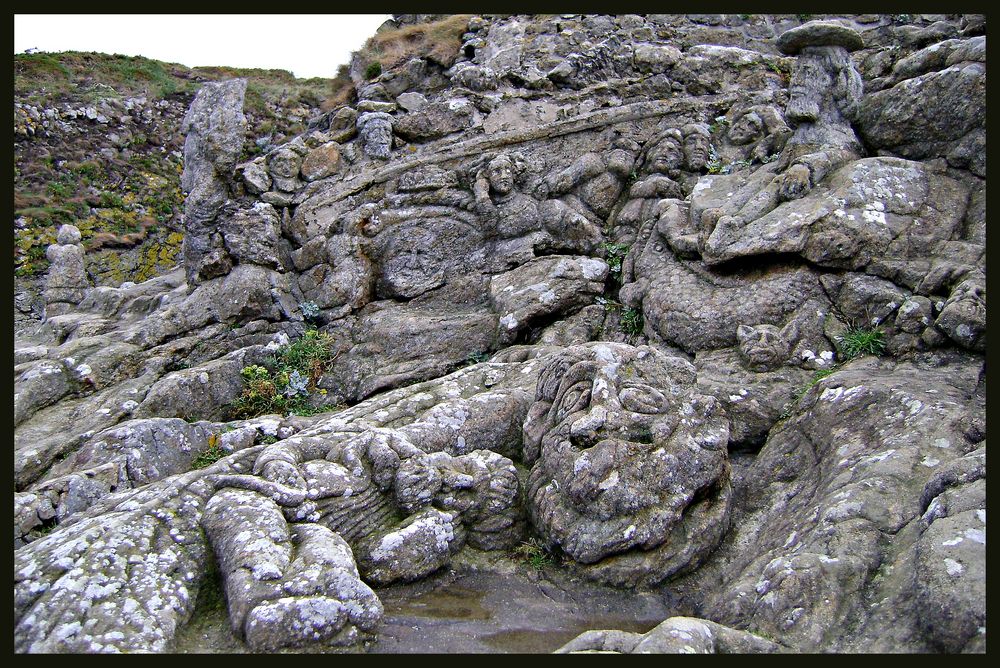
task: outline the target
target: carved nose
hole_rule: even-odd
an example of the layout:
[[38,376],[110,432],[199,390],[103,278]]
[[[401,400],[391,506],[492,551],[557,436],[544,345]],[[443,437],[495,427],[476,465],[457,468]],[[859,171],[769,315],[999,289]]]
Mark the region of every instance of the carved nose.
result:
[[597,442],[598,436],[602,431],[604,427],[608,417],[606,408],[602,406],[595,406],[590,409],[585,416],[580,418],[573,422],[570,428],[570,434],[572,443],[577,446],[586,448],[591,447]]

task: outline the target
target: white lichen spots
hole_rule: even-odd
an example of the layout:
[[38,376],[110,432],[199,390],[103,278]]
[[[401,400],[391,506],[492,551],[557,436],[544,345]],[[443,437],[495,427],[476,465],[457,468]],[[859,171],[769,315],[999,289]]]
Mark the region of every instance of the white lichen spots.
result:
[[941,461],[937,459],[929,456],[926,456],[920,463],[924,466],[930,468],[936,467]]
[[819,554],[818,558],[821,563],[828,564],[838,563],[840,559],[836,558],[830,557],[824,554]]
[[951,547],[959,544],[964,541],[963,537],[959,536],[958,537],[948,540],[942,542],[941,545],[947,547]]
[[951,447],[951,443],[948,439],[944,438],[939,438],[934,440],[931,445],[938,448],[947,449]]
[[507,314],[501,318],[499,322],[501,326],[503,326],[510,330],[516,329],[518,327],[519,323],[514,314]]
[[822,361],[826,362],[830,362],[833,360],[834,354],[832,351],[822,351],[819,356]]
[[947,557],[944,561],[946,571],[949,576],[956,577],[961,575],[964,571],[964,567],[957,561]]
[[207,372],[202,371],[198,374],[197,378],[199,383],[203,385],[207,385],[209,381],[209,377]]
[[550,289],[539,294],[538,298],[541,303],[545,304],[551,304],[557,301],[557,296],[555,292]]
[[623,533],[623,537],[625,540],[629,540],[633,537],[636,532],[637,528],[635,525],[629,525]]
[[986,536],[984,530],[970,528],[965,530],[964,535],[965,537],[974,542],[985,545],[986,541]]
[[602,260],[594,258],[587,258],[580,261],[581,269],[585,279],[595,281],[603,281],[609,270],[608,264]]
[[735,403],[739,402],[743,400],[743,397],[739,395],[729,395],[729,400],[734,403]]
[[885,208],[883,203],[878,201],[867,204],[862,212],[862,216],[865,221],[882,224],[886,224]]
[[619,474],[617,470],[615,470],[608,476],[598,484],[598,488],[605,491],[613,487],[618,483],[619,479]]
[[986,510],[984,509],[980,509],[976,511],[976,515],[979,520],[983,523],[985,524],[986,522]]

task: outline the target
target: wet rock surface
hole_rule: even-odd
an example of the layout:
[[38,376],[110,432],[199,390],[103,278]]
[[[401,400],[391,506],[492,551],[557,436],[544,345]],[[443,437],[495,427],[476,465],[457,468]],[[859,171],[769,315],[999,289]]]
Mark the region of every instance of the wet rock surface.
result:
[[[985,651],[985,232],[984,19],[933,15],[828,17],[806,23],[793,16],[511,16],[469,17],[451,59],[412,57],[355,81],[358,100],[313,120],[305,133],[248,160],[243,154],[245,80],[203,86],[187,119],[184,266],[142,283],[92,287],[84,275],[79,230],[66,225],[52,245],[45,320],[15,338],[14,528],[15,651],[479,651],[652,652]],[[458,19],[400,14],[382,35],[450,26]],[[912,104],[931,105],[919,127],[894,122]],[[964,100],[949,120],[933,99],[943,89]]]

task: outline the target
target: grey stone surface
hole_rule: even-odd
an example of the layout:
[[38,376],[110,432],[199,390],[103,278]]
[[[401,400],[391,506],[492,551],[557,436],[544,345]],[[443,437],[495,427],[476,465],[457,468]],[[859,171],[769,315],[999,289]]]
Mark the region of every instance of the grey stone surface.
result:
[[215,219],[226,199],[227,191],[226,182],[242,151],[247,124],[243,111],[243,100],[247,84],[242,78],[227,81],[206,83],[199,91],[182,125],[182,131],[185,135],[185,169],[180,183],[186,194],[185,215],[184,263],[187,280],[192,287],[199,282],[202,260],[214,247]]
[[578,564],[586,576],[621,585],[662,582],[671,576],[693,568],[711,552],[728,528],[730,493],[727,455],[728,426],[715,400],[692,391],[696,370],[682,358],[669,357],[651,348],[593,342],[570,348],[550,361],[541,372],[536,398],[525,422],[525,460],[534,464],[528,479],[529,515],[546,541]]
[[[242,651],[357,649],[380,635],[381,599],[450,579],[457,564],[474,564],[482,578],[516,569],[551,598],[529,610],[605,606],[598,580],[664,603],[641,626],[612,615],[559,616],[522,642],[476,637],[450,644],[433,640],[442,624],[412,623],[402,635],[433,647],[553,649],[589,627],[567,650],[632,652],[985,651],[985,362],[986,340],[985,19],[981,16],[871,14],[804,22],[796,15],[560,15],[475,16],[444,56],[402,57],[369,83],[354,64],[355,98],[311,120],[303,135],[257,141],[261,154],[245,163],[244,81],[203,85],[186,119],[184,267],[138,284],[90,288],[79,230],[63,227],[49,251],[45,320],[19,329],[14,348],[15,651],[171,651],[224,637],[218,648]],[[277,415],[229,423],[231,404],[246,388],[241,369],[263,363],[310,328],[329,336],[330,360],[310,373],[311,415]],[[398,14],[391,26],[416,40],[448,17]],[[844,341],[851,331],[875,337],[878,345],[852,361]],[[43,141],[18,125],[30,112],[15,107],[15,142]],[[112,110],[94,107],[80,117],[113,125]],[[229,609],[208,611],[206,601],[221,586]],[[18,318],[35,308],[20,297]]]
[[587,631],[554,652],[558,654],[600,652],[631,654],[751,654],[780,652],[783,648],[773,641],[739,630],[726,627],[708,620],[686,617],[670,617],[655,628],[644,634],[615,631]]

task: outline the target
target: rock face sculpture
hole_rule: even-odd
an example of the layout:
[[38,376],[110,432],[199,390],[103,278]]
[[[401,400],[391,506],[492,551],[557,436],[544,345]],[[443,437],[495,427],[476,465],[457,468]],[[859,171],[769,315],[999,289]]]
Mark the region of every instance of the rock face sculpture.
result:
[[720,540],[728,526],[730,497],[729,468],[726,453],[728,426],[714,399],[693,392],[694,370],[689,363],[647,347],[636,348],[622,344],[595,343],[572,347],[552,359],[541,372],[535,399],[524,425],[525,462],[534,462],[528,479],[529,515],[545,540],[577,563],[588,576],[619,584],[657,583],[698,565]]
[[836,168],[863,155],[863,149],[851,125],[861,99],[863,85],[860,75],[850,61],[849,52],[862,47],[861,37],[850,28],[827,22],[810,22],[782,34],[778,41],[779,51],[798,57],[789,90],[789,100],[785,115],[794,130],[773,170],[762,170],[723,207],[703,212],[701,223],[706,261],[714,261],[725,239],[750,222],[759,219],[777,207],[781,202],[801,198]]
[[787,360],[791,351],[791,343],[788,339],[787,333],[771,325],[764,325],[750,326],[740,325],[737,329],[737,336],[740,352],[743,357],[752,368],[759,370],[764,370],[777,367]]
[[[223,588],[228,640],[255,652],[377,644],[385,614],[378,588],[434,578],[473,564],[498,578],[524,574],[521,542],[548,553],[561,574],[671,600],[672,617],[647,633],[588,631],[560,651],[982,651],[985,647],[985,158],[985,22],[979,18],[871,15],[803,23],[791,16],[475,16],[451,56],[415,57],[357,85],[358,100],[310,121],[305,132],[242,163],[245,81],[203,85],[186,120],[184,267],[137,285],[90,288],[78,231],[64,226],[49,251],[48,320],[14,344],[14,639],[17,652],[177,650],[207,588]],[[249,387],[246,367],[264,367],[279,386],[286,357],[321,340],[324,354],[295,379],[309,409],[236,420],[233,405]],[[399,14],[394,21],[412,36],[436,17]],[[865,335],[873,345],[852,359],[845,339]],[[961,101],[950,124],[939,91]]]
[[361,138],[363,150],[367,156],[383,160],[389,159],[391,155],[393,137],[392,118],[389,114],[382,112],[367,112],[360,114],[357,118],[358,133]]

